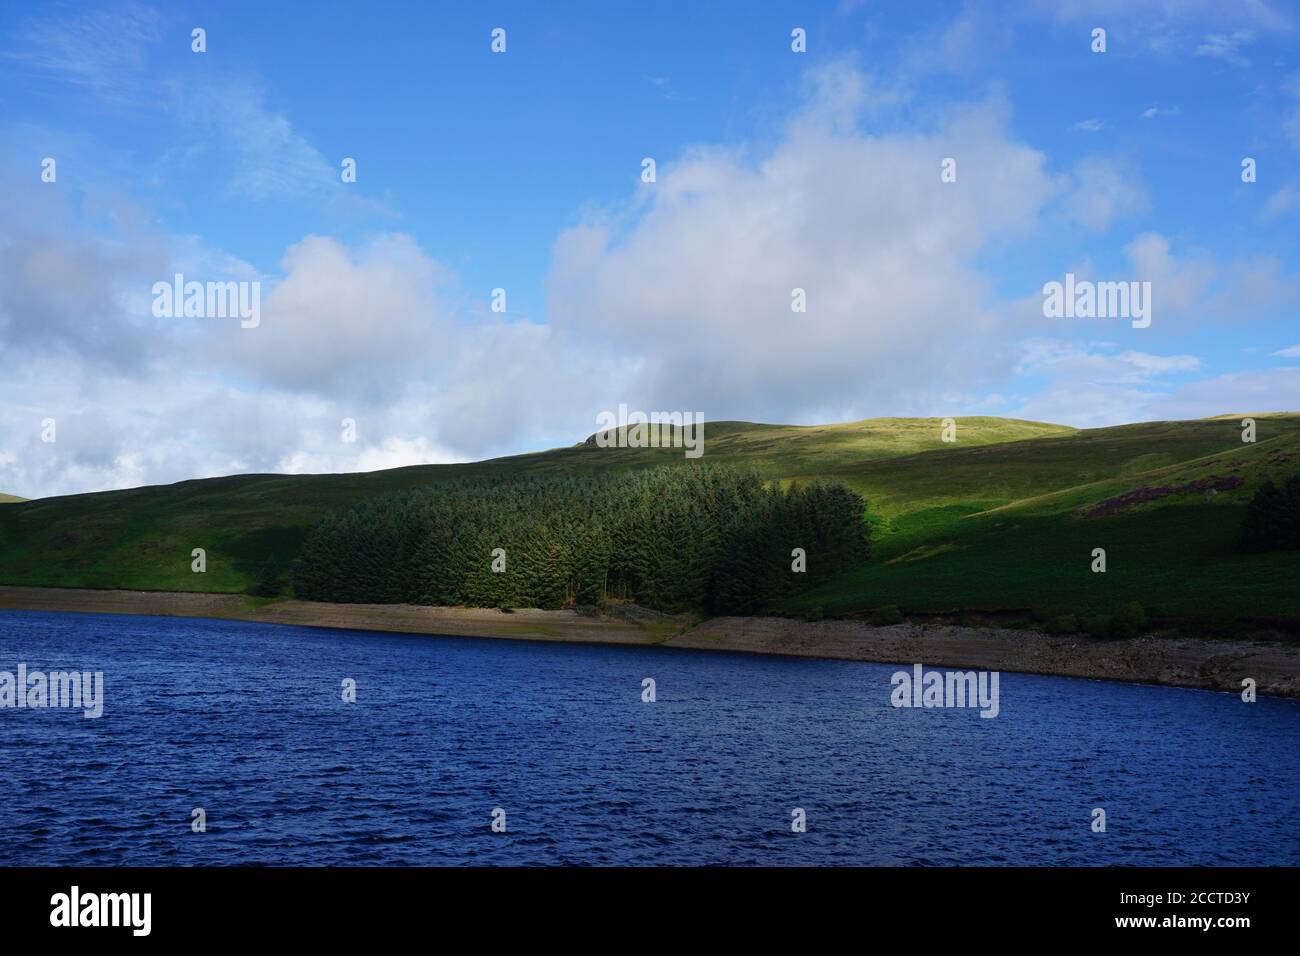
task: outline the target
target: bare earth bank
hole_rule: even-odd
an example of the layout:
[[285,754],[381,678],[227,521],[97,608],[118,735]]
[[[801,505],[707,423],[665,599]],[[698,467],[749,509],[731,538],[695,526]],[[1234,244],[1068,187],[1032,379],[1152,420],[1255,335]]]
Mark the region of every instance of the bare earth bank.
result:
[[908,624],[876,628],[859,621],[808,622],[774,617],[719,617],[700,622],[648,612],[608,614],[523,609],[512,612],[474,608],[438,608],[409,605],[345,605],[282,599],[260,606],[243,595],[15,587],[0,585],[0,609],[218,618],[332,628],[566,642],[647,645],[900,664],[1022,672],[1241,692],[1243,678],[1254,678],[1260,694],[1300,698],[1300,646],[1261,639],[1198,639],[1155,634],[1132,639],[1100,641],[1081,636],[1055,636],[1027,630]]

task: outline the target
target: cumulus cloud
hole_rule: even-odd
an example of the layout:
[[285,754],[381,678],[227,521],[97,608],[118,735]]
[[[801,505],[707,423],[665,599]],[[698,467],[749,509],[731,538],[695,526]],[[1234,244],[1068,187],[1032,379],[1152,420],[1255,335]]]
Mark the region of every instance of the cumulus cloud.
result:
[[1158,233],[1150,232],[1138,236],[1124,248],[1135,270],[1134,280],[1152,282],[1153,300],[1157,297],[1162,316],[1185,317],[1200,303],[1210,287],[1213,273],[1213,265],[1207,260],[1181,260],[1174,255],[1169,239]]
[[450,273],[427,256],[408,236],[392,235],[375,238],[353,253],[335,239],[311,235],[290,248],[282,259],[283,276],[263,295],[261,325],[246,330],[231,322],[213,329],[219,356],[258,383],[295,390],[334,394],[390,390],[442,358],[454,320]]
[[[237,254],[209,247],[201,237],[165,235],[128,210],[99,222],[74,221],[56,206],[33,205],[0,227],[0,345],[9,374],[0,380],[0,490],[32,497],[242,472],[348,471],[469,459],[576,441],[594,430],[598,412],[618,407],[705,412],[706,418],[817,422],[890,414],[1008,413],[1085,425],[1127,421],[1175,400],[1206,414],[1224,411],[1184,381],[1203,372],[1197,357],[1147,344],[1044,343],[1040,297],[1007,302],[986,261],[1040,235],[1044,219],[1103,231],[1148,206],[1142,179],[1123,159],[1092,157],[1053,175],[1043,154],[1012,134],[1008,106],[994,97],[917,120],[906,112],[908,92],[841,63],[809,75],[807,100],[769,141],[697,147],[661,160],[658,179],[562,231],[553,243],[545,323],[469,309],[453,272],[406,234],[377,234],[362,242],[309,234],[287,248],[274,274],[262,275]],[[1238,322],[1297,298],[1297,280],[1268,258],[1221,264],[1149,231],[1127,245],[1133,279],[1152,279],[1157,312],[1151,342],[1170,318],[1229,313]],[[179,270],[189,278],[259,280],[263,286],[261,326],[244,330],[236,320],[153,319],[147,289]],[[58,421],[58,443],[40,442],[40,422]],[[941,161],[956,160],[956,182],[941,180]],[[344,418],[356,421],[357,442],[342,441]],[[1047,334],[1121,334],[1053,326]],[[1020,395],[1022,379],[1043,387],[1029,400]],[[807,312],[791,310],[795,289],[806,297]]]
[[[436,408],[424,401],[393,405],[277,390],[236,388],[204,368],[183,368],[171,374],[81,376],[76,362],[62,357],[35,361],[14,370],[0,388],[0,487],[27,497],[123,488],[240,473],[346,472],[466,459],[466,455],[439,442]],[[344,441],[343,419],[355,420],[355,442]],[[43,441],[44,422],[54,422],[54,442]]]
[[[797,418],[819,408],[866,414],[886,401],[893,407],[919,407],[935,389],[961,389],[998,370],[997,344],[1006,327],[990,307],[991,289],[971,260],[990,244],[1029,229],[1053,188],[1041,153],[1009,137],[1005,109],[993,102],[956,111],[931,130],[871,136],[845,121],[855,108],[857,86],[827,81],[770,152],[748,157],[735,151],[701,150],[660,168],[659,182],[645,190],[636,209],[593,219],[563,233],[556,241],[548,307],[556,329],[608,343],[617,353],[640,356],[627,398],[657,407],[697,409],[714,418],[759,414]],[[957,159],[957,183],[940,182],[940,159]],[[805,290],[807,313],[792,312],[794,289]]]
[[[623,371],[621,362],[557,341],[548,326],[471,314],[459,299],[455,277],[406,235],[381,235],[352,247],[328,237],[308,236],[285,251],[278,276],[262,276],[247,263],[192,236],[171,236],[124,226],[139,218],[112,206],[102,229],[71,219],[57,191],[17,193],[9,207],[23,214],[0,222],[0,407],[0,489],[29,497],[126,487],[243,472],[351,471],[484,457],[553,437],[566,444],[593,429],[599,389]],[[153,316],[151,286],[179,272],[188,280],[258,280],[264,287],[261,325],[246,329],[235,319]],[[342,441],[342,419],[356,421],[357,441]],[[57,441],[41,441],[42,422],[55,421]]]
[[1196,251],[1181,255],[1176,253],[1169,238],[1159,233],[1150,232],[1139,235],[1124,248],[1132,265],[1134,280],[1151,282],[1155,314],[1152,328],[1187,327],[1210,320],[1238,323],[1254,320],[1267,320],[1280,313],[1292,312],[1300,296],[1300,276],[1286,273],[1282,261],[1271,257],[1255,257],[1224,263]]
[[[162,343],[148,322],[133,309],[138,297],[166,266],[167,255],[156,234],[132,226],[137,217],[120,202],[107,208],[104,218],[74,223],[68,204],[57,193],[7,188],[0,195],[7,214],[0,224],[0,346],[11,363],[28,358],[33,352],[76,354],[95,366],[138,370],[158,353]],[[105,235],[97,229],[108,220],[123,227]]]

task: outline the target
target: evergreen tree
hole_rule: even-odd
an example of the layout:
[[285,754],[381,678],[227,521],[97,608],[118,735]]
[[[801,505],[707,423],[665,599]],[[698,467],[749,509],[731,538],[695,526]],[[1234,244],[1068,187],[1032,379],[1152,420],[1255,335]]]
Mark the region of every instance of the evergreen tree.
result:
[[[753,613],[853,567],[868,556],[868,534],[862,498],[843,486],[819,482],[782,488],[751,473],[723,466],[692,465],[600,476],[570,476],[500,481],[469,480],[444,482],[425,490],[371,499],[321,522],[308,537],[292,575],[296,594],[307,599],[362,603],[407,602],[440,605],[560,607],[570,603],[599,604],[611,598],[630,598],[645,606],[666,611],[698,610],[719,613]],[[805,574],[790,571],[792,549],[804,548],[809,565]],[[505,550],[505,571],[493,571],[493,550]]]

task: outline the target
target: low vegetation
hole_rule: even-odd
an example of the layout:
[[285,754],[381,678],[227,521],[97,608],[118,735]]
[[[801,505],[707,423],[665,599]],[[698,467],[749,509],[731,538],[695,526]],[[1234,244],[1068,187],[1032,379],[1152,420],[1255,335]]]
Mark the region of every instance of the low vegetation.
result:
[[1289,551],[1300,550],[1300,475],[1293,476],[1280,487],[1271,480],[1265,480],[1247,506],[1243,528],[1242,549],[1248,552]]

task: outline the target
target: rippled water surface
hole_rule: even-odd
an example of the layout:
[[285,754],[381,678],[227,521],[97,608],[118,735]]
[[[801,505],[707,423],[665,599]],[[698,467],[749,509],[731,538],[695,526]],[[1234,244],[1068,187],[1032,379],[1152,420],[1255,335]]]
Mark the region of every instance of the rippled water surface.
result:
[[[103,671],[107,698],[99,720],[68,710],[0,709],[0,862],[8,864],[1231,864],[1300,864],[1300,703],[1266,698],[1247,706],[1236,695],[1003,673],[999,717],[981,720],[976,710],[903,710],[889,707],[891,666],[667,650],[388,635],[219,621],[0,611],[0,669]],[[491,833],[492,809],[505,809],[508,833]],[[790,832],[794,807],[807,811],[807,833]],[[1107,833],[1091,832],[1093,807],[1107,812]],[[207,833],[191,832],[192,809],[206,810]],[[640,700],[645,676],[657,681],[657,702]],[[343,679],[356,679],[357,702],[341,701]]]

